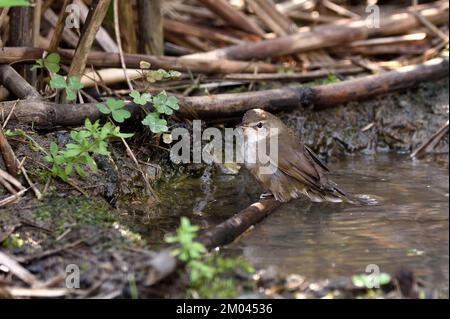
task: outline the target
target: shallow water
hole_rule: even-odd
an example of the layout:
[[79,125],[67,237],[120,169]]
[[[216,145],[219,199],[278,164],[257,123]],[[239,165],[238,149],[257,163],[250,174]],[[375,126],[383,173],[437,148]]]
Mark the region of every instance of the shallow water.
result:
[[[373,195],[382,202],[381,206],[361,207],[344,204],[313,204],[305,200],[297,200],[284,205],[238,241],[223,249],[226,254],[245,256],[256,268],[274,266],[284,273],[297,273],[314,280],[364,273],[367,265],[376,263],[382,272],[394,273],[402,267],[410,268],[427,286],[437,288],[448,292],[449,270],[449,183],[448,168],[433,162],[411,161],[407,156],[390,155],[360,156],[340,159],[328,165],[335,174],[332,180],[351,193]],[[261,190],[250,175],[244,172],[236,176],[213,174],[214,178],[206,174],[200,178],[189,178],[162,190],[169,193],[176,198],[176,202],[163,209],[166,216],[156,232],[151,225],[155,223],[141,224],[141,231],[152,234],[151,238],[158,241],[166,231],[173,230],[180,215],[186,215],[206,228],[223,220],[258,199]]]

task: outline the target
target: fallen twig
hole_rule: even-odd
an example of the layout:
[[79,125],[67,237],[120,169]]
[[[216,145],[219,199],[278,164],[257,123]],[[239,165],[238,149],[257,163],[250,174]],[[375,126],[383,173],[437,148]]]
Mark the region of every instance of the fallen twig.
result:
[[7,267],[10,272],[17,277],[30,286],[34,286],[39,282],[37,278],[31,273],[26,269],[19,264],[16,260],[11,257],[0,251],[0,265]]
[[6,168],[6,169],[12,176],[17,177],[18,169],[18,165],[16,157],[13,150],[10,145],[5,135],[4,134],[3,129],[4,128],[0,127],[0,152],[2,155]]
[[[187,117],[195,117],[204,119],[213,118],[227,118],[243,114],[246,111],[257,107],[273,111],[287,110],[301,105],[308,106],[314,105],[317,109],[330,107],[356,100],[361,100],[399,90],[413,87],[421,82],[439,79],[448,75],[448,58],[438,58],[419,65],[404,67],[397,70],[376,75],[357,78],[332,84],[309,87],[287,88],[242,93],[187,97],[180,98],[180,109],[177,114]],[[70,127],[82,125],[87,117],[93,121],[103,116],[94,103],[78,104],[60,104],[44,101],[28,100],[30,101],[19,101],[14,112],[14,118],[10,121],[32,124],[39,128],[54,128],[59,126]],[[136,115],[143,111],[139,106],[129,103],[127,107],[129,111]],[[1,102],[0,108],[7,112],[18,102]]]
[[[215,60],[196,59],[180,57],[157,56],[133,54],[124,54],[125,62],[129,68],[139,68],[142,61],[151,63],[152,69],[157,69],[174,70],[183,72],[204,73],[252,73],[256,72],[273,73],[278,72],[281,66],[273,64],[260,62],[248,62],[227,60],[223,59]],[[34,60],[42,57],[44,50],[39,48],[15,47],[5,47],[0,49],[0,64],[9,63],[26,60]],[[98,52],[93,51],[88,54],[87,63],[97,67],[121,67],[120,57],[118,53]],[[74,50],[59,50],[60,55],[63,63],[70,63],[74,57]]]
[[[375,28],[370,27],[365,20],[357,20],[339,24],[336,23],[320,25],[312,30],[297,33],[292,35],[284,36],[273,39],[233,46],[215,50],[205,53],[199,53],[190,55],[185,57],[200,59],[228,59],[241,60],[262,59],[270,57],[279,56],[338,46],[350,42],[366,39],[370,37],[379,37],[407,32],[419,26],[420,23],[412,12],[399,15],[395,14],[382,18],[379,27]],[[439,24],[448,21],[448,1],[438,1],[428,5],[422,5],[419,13],[432,23]]]
[[[281,206],[281,203],[273,199],[268,199],[257,202],[216,226],[202,234],[196,240],[201,243],[209,250],[229,244],[254,225],[258,223]],[[175,248],[169,247],[156,254],[149,263],[150,269],[147,276],[146,285],[152,285],[169,276],[177,267],[180,263],[170,252]]]
[[449,121],[447,121],[445,125],[444,125],[435,133],[431,136],[429,140],[428,140],[420,146],[414,151],[412,153],[410,156],[412,158],[417,158],[421,157],[432,150],[447,133],[448,133],[449,129]]

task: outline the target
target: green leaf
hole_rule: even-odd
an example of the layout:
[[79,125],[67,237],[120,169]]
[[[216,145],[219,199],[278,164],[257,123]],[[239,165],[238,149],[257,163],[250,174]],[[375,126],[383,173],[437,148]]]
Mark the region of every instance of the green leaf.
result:
[[113,110],[117,110],[123,108],[125,105],[124,101],[120,100],[112,99],[108,99],[107,101],[107,105],[113,112]]
[[130,138],[135,135],[132,133],[121,133],[120,131],[120,127],[116,127],[112,133],[110,133],[114,136],[121,138],[128,139],[126,138]]
[[156,109],[159,113],[162,113],[167,115],[171,115],[173,114],[173,110],[178,110],[179,108],[178,104],[178,100],[176,97],[172,96],[168,97],[167,92],[163,91],[153,98],[153,104]]
[[52,155],[57,155],[58,151],[58,145],[56,143],[52,142],[50,146],[50,151]]
[[95,161],[88,155],[85,156],[85,161],[86,163],[93,172],[97,171],[97,165]]
[[128,95],[133,98],[133,102],[139,105],[141,105],[143,106],[152,101],[152,97],[151,94],[147,93],[140,94],[138,91],[133,91]]
[[181,72],[170,70],[172,71],[168,71],[167,73],[167,77],[170,78],[177,78],[181,76]]
[[174,96],[169,96],[166,102],[166,105],[174,110],[179,110],[178,98]]
[[112,112],[112,116],[115,121],[119,123],[123,123],[125,120],[126,119],[131,117],[131,113],[129,111],[122,109],[120,110],[116,110]]
[[65,174],[68,176],[70,176],[73,170],[73,165],[74,164],[70,163],[66,166],[65,170]]
[[95,105],[97,106],[97,107],[101,113],[106,114],[110,114],[111,112],[110,108],[108,108],[105,104],[99,103]]
[[72,90],[73,89],[67,88],[66,87],[66,92],[67,100],[70,101],[75,101],[77,98],[77,93]]
[[77,92],[77,91],[81,90],[84,86],[81,82],[79,77],[75,76],[70,76],[68,82],[68,88],[70,88],[72,90]]
[[359,288],[370,288],[368,289],[374,288],[373,286],[374,284],[378,284],[381,286],[388,284],[391,280],[391,276],[389,274],[385,273],[381,273],[377,276],[373,275],[360,274],[362,275],[356,275],[352,276],[352,284]]
[[36,64],[32,66],[31,70],[35,70],[44,68],[44,63],[43,59],[37,59],[36,62]]
[[50,82],[50,86],[54,89],[63,89],[67,88],[67,83],[64,77],[60,75],[56,74],[54,74]]
[[51,53],[45,58],[44,63],[45,66],[50,72],[54,73],[58,73],[60,70],[60,61],[61,59],[59,54],[57,53]]
[[46,57],[46,61],[50,63],[56,63],[56,64],[60,63],[61,59],[59,54],[57,53],[51,53]]
[[71,149],[64,151],[64,156],[66,159],[73,158],[81,154],[82,152],[82,150],[78,148],[79,149]]
[[84,176],[86,175],[84,170],[83,169],[80,165],[76,164],[77,165],[74,165],[75,170],[78,175],[82,177],[86,177]]
[[142,124],[148,126],[152,132],[156,134],[161,133],[168,131],[167,122],[166,120],[160,118],[158,113],[153,112],[147,115],[145,119],[142,122]]
[[30,4],[28,1],[24,0],[0,0],[0,7],[6,7],[23,6],[30,6]]

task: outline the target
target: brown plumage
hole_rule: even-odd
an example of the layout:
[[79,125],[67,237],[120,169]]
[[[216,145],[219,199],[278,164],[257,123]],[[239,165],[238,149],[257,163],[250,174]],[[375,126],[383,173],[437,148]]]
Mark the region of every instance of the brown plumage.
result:
[[[282,202],[286,202],[304,195],[314,202],[340,202],[344,201],[356,204],[367,204],[363,200],[349,194],[338,188],[337,184],[328,178],[329,169],[308,146],[303,143],[280,119],[268,112],[259,109],[255,109],[247,112],[244,116],[241,127],[244,131],[244,151],[254,150],[256,145],[261,148],[265,147],[269,156],[271,165],[273,165],[273,174],[261,173],[261,167],[268,166],[263,163],[245,160],[245,165],[266,190],[270,191],[276,199]],[[267,137],[271,129],[278,138],[278,153],[270,154],[268,138],[262,145],[260,140],[253,138],[255,132]]]

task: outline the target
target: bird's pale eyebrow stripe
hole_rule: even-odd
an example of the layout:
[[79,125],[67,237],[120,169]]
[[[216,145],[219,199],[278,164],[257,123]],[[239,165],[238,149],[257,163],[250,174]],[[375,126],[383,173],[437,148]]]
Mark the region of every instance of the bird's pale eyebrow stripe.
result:
[[262,120],[260,121],[248,123],[248,126],[255,126],[259,124],[259,123],[263,123],[267,122],[264,120]]

